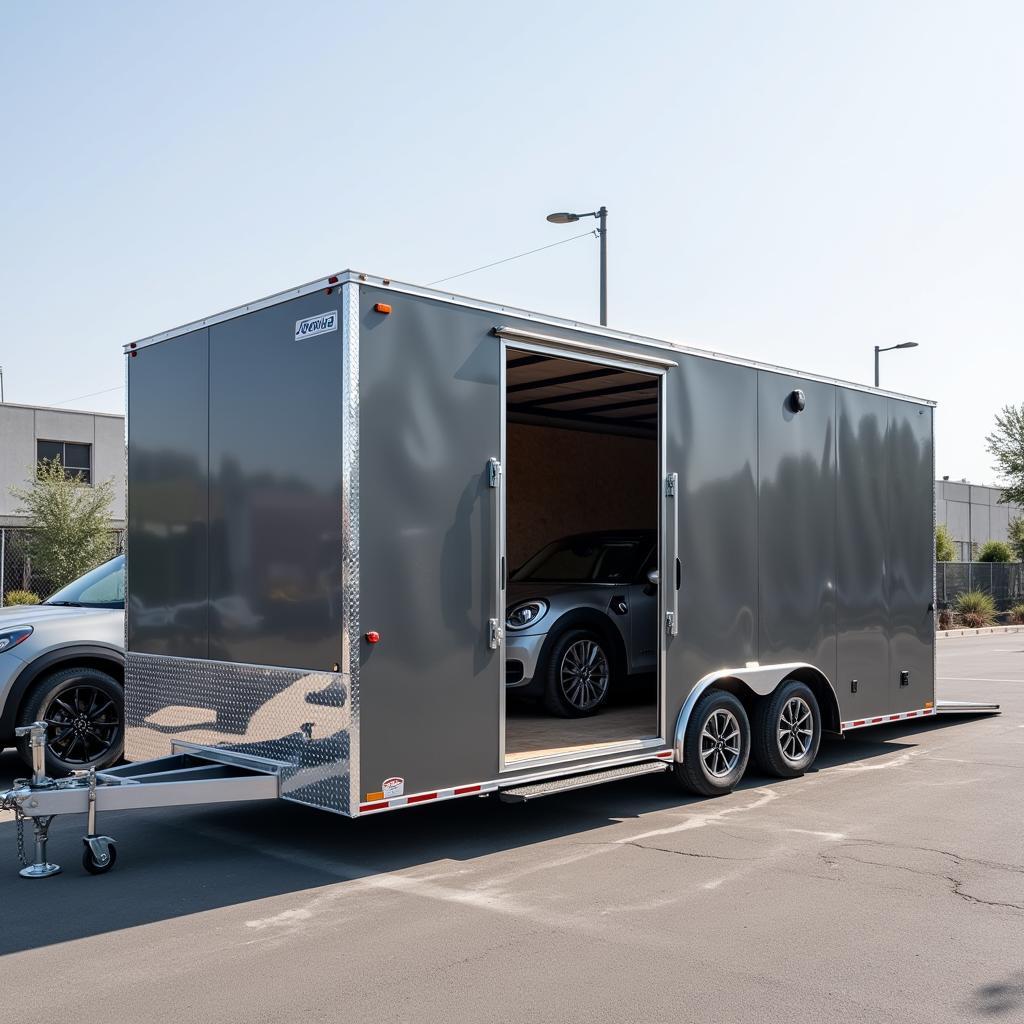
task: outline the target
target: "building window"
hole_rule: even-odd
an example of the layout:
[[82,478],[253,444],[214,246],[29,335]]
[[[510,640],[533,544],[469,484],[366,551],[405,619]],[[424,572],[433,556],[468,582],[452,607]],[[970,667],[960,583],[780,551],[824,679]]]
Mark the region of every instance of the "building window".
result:
[[84,443],[44,440],[37,440],[37,460],[40,464],[44,461],[60,460],[68,479],[76,478],[87,484],[91,484],[91,444]]

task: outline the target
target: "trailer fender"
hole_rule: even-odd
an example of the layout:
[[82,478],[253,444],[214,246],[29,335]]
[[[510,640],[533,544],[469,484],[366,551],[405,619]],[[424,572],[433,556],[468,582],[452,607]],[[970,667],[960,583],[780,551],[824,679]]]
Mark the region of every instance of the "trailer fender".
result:
[[702,677],[692,689],[678,714],[674,736],[674,760],[682,764],[686,730],[694,707],[705,690],[717,687],[733,692],[746,702],[769,695],[785,680],[792,678],[806,683],[815,694],[820,708],[824,729],[828,731],[840,732],[840,716],[838,700],[833,685],[825,673],[808,663],[787,663],[781,664],[717,670]]

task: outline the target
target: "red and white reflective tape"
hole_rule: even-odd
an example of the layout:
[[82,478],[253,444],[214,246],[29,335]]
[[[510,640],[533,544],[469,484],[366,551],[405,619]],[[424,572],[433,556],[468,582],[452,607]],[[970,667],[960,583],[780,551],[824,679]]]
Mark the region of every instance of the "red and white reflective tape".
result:
[[933,707],[920,709],[906,712],[871,717],[849,721],[841,723],[841,733],[854,729],[923,717],[933,716],[936,712]]
[[[411,805],[495,792],[500,787],[497,782],[492,781],[444,789],[364,802],[359,805],[359,815],[376,813]],[[534,776],[511,778],[501,783],[506,786],[534,781],[540,778],[557,778],[559,773],[549,771],[540,776]],[[672,749],[655,752],[654,757],[663,761],[671,761],[675,755]],[[608,765],[599,764],[587,766],[588,770],[597,770]],[[581,770],[579,764],[573,769],[567,770],[563,773],[570,776],[574,770]]]
[[494,791],[498,787],[493,782],[492,783],[474,784],[439,790],[419,793],[362,803],[358,806],[360,814],[374,813],[404,806],[428,802],[433,802],[461,797],[481,794]]

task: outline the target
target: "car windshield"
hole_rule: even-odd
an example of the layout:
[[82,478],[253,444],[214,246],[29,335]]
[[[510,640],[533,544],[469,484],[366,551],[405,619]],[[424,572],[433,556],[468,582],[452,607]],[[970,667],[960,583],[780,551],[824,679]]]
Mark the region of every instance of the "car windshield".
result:
[[513,576],[514,581],[579,583],[584,582],[616,584],[635,579],[651,545],[640,538],[617,538],[573,537],[550,544],[523,565]]
[[124,573],[124,555],[115,558],[92,570],[55,593],[43,603],[50,605],[120,609],[124,607],[125,592]]

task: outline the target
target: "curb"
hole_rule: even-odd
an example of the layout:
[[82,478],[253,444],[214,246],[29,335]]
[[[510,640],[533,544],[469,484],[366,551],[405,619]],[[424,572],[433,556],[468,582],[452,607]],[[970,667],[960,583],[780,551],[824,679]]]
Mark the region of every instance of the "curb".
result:
[[984,627],[973,629],[966,628],[941,631],[936,631],[936,638],[948,638],[994,634],[1011,634],[1024,632],[1024,625],[1010,625],[1008,626]]

